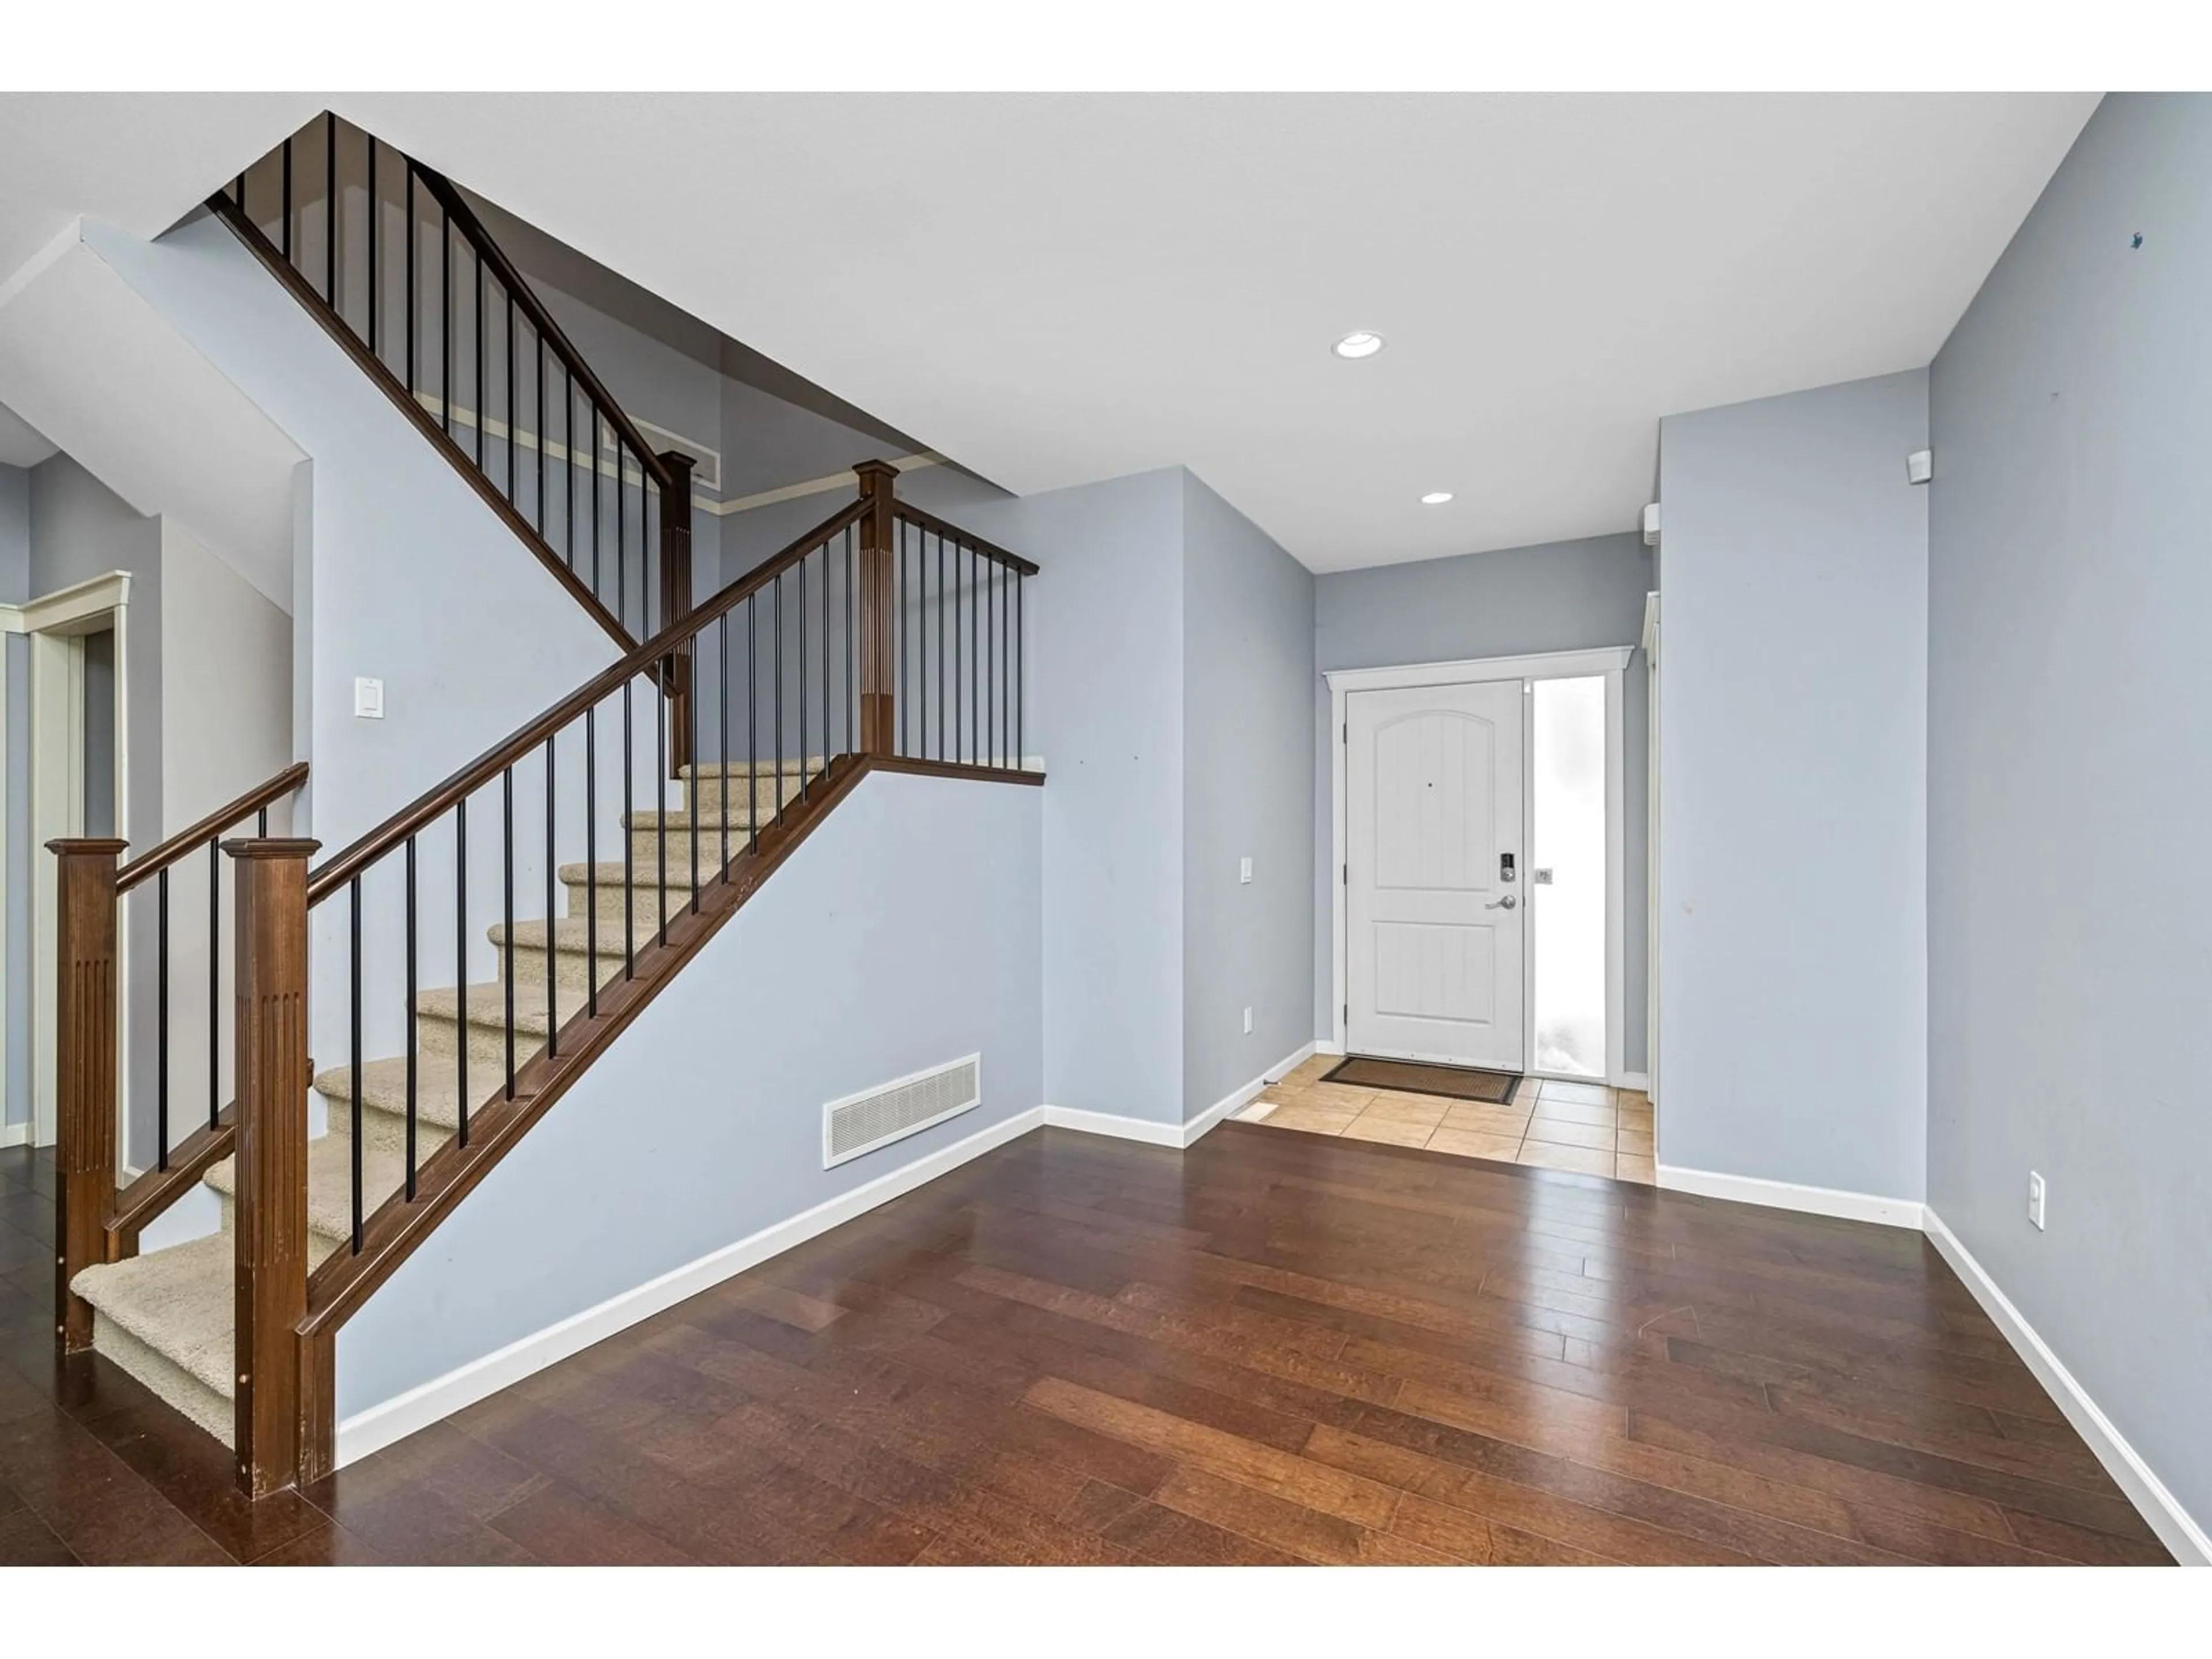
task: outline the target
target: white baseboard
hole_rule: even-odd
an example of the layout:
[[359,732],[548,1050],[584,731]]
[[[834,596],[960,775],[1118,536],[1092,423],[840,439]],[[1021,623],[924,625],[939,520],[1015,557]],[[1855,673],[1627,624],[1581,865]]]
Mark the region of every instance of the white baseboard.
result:
[[28,1121],[0,1126],[0,1149],[30,1144],[33,1133],[33,1125]]
[[916,1161],[662,1275],[345,1419],[337,1428],[336,1464],[342,1468],[646,1318],[914,1189],[1043,1124],[1047,1108],[1029,1109]]
[[1313,1053],[1340,1056],[1344,1055],[1347,1051],[1343,1044],[1334,1040],[1318,1039],[1312,1046]]
[[1974,1256],[1929,1206],[1924,1209],[1924,1231],[2166,1547],[2184,1565],[2212,1565],[2212,1540],[2098,1406]]
[[1180,1125],[1085,1109],[1048,1105],[1043,1109],[1045,1125],[1176,1148],[1188,1148],[1213,1127],[1259,1096],[1270,1083],[1281,1078],[1317,1052],[1317,1045],[1310,1042],[1194,1117]]
[[1660,1163],[1656,1167],[1656,1183],[1661,1188],[1824,1216],[1919,1230],[1922,1226],[1924,1206],[1920,1201],[1686,1168]]

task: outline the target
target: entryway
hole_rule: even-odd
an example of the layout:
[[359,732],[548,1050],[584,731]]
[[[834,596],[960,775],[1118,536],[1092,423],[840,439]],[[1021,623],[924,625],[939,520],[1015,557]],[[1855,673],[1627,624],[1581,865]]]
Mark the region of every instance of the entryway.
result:
[[1485,1068],[1613,1089],[1641,1082],[1625,1072],[1623,678],[1630,647],[1329,673],[1335,724],[1334,799],[1338,872],[1334,923],[1338,1048],[1343,1052]]

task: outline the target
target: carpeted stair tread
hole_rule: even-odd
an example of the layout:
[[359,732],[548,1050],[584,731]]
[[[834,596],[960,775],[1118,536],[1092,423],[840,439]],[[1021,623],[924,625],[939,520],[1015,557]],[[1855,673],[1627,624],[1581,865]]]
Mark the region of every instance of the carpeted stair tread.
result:
[[793,756],[778,762],[772,757],[764,757],[750,762],[739,758],[728,761],[684,765],[678,769],[678,775],[687,781],[696,777],[704,782],[724,777],[742,778],[750,774],[756,776],[773,777],[780,769],[786,775],[816,774],[825,770],[829,762],[819,754],[803,760]]
[[[406,1062],[404,1056],[369,1060],[361,1068],[365,1136],[368,1139],[403,1138],[406,1103]],[[417,1058],[416,1105],[419,1144],[434,1130],[440,1139],[459,1126],[459,1073],[453,1055],[422,1054]],[[323,1072],[313,1079],[313,1087],[329,1102],[333,1124],[348,1113],[352,1099],[351,1067],[341,1066]],[[477,1108],[486,1104],[504,1091],[504,1076],[489,1076],[481,1065],[471,1067],[471,1093]]]
[[[470,1026],[500,1032],[507,1028],[507,992],[502,983],[493,981],[468,987],[465,1010],[461,998],[450,988],[418,992],[416,1006],[422,1016],[453,1022],[464,1018]],[[527,994],[518,985],[514,1000],[514,1029],[518,1035],[543,1039],[554,1028],[549,1021],[543,987],[532,988]],[[583,989],[562,988],[556,993],[556,1006],[559,1020],[563,1024],[585,1007],[586,998]]]
[[[572,906],[583,899],[588,884],[595,884],[599,898],[622,893],[625,867],[620,861],[602,862],[593,866],[580,862],[559,866],[557,879],[569,890]],[[670,839],[665,884],[667,891],[683,894],[687,900],[691,887],[684,868],[689,848],[689,836]],[[696,869],[701,887],[719,878],[722,868],[720,838],[702,825]],[[662,885],[661,868],[657,856],[638,860],[630,868],[630,884],[635,894]],[[728,842],[732,860],[743,853],[747,839],[733,830]]]
[[[314,1239],[310,1260],[316,1263],[351,1237],[351,1138],[348,1127],[334,1121],[327,1133],[308,1142],[308,1225]],[[362,1139],[363,1216],[372,1215],[386,1199],[402,1189],[404,1178],[404,1142],[394,1146],[365,1133]],[[227,1158],[209,1169],[205,1183],[228,1200],[235,1199],[235,1160]],[[447,1130],[418,1123],[417,1167],[449,1137]]]
[[199,1239],[120,1261],[88,1266],[72,1281],[72,1289],[94,1307],[100,1319],[109,1321],[225,1400],[234,1399],[234,1243],[227,1228]]

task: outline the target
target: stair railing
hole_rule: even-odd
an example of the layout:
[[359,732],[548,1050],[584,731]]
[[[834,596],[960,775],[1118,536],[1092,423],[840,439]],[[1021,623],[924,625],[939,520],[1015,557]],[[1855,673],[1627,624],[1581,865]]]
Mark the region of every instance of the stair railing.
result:
[[[691,599],[691,458],[653,448],[450,179],[325,112],[209,199],[208,207],[238,235],[624,649],[686,615]],[[687,695],[689,659],[681,651],[653,672],[673,700]],[[688,715],[678,709],[672,729],[688,730]]]
[[[249,822],[266,837],[270,811],[307,784],[310,767],[298,762],[127,863],[118,864],[127,842],[112,839],[64,839],[47,843],[58,859],[56,1017],[57,1346],[64,1356],[91,1346],[93,1311],[70,1287],[83,1267],[134,1255],[142,1231],[233,1149],[234,1113],[226,1100],[221,1037],[227,1026],[222,994],[222,842],[227,832]],[[119,971],[126,896],[143,888],[153,905],[155,1150],[153,1165],[118,1191],[119,1073],[125,1056]],[[194,1082],[172,1077],[172,1037],[179,988],[206,1017],[204,1116],[180,1142],[172,1143],[173,1096]],[[179,950],[173,939],[172,878],[195,855],[205,854],[207,939]],[[204,999],[198,991],[173,957],[205,954]]]
[[[1023,766],[1022,592],[1036,565],[896,499],[894,467],[875,460],[857,466],[858,497],[309,873],[313,842],[232,842],[238,908],[239,1376],[236,1422],[241,1483],[255,1495],[328,1472],[336,1453],[332,1364],[336,1332],[842,798],[872,769],[1036,781]],[[352,1139],[343,1243],[313,1270],[293,1242],[308,1236],[306,1115],[296,1069],[307,1048],[312,930],[322,994],[345,999],[315,1039],[343,1056],[316,1084]],[[381,1110],[400,1119],[403,1150],[394,1191],[372,1190],[362,1158],[371,1052],[386,1051]],[[702,665],[697,696],[676,705],[652,693],[654,669],[681,652]],[[682,708],[691,766],[683,814],[669,811],[671,715]],[[444,1048],[424,1043],[424,987],[454,981]],[[453,1134],[434,1146],[422,1108],[427,1092],[452,1089]]]

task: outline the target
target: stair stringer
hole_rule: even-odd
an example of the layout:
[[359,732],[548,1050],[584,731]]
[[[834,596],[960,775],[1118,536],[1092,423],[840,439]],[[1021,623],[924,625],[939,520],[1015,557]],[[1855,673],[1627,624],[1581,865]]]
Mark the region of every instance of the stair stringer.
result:
[[[1027,1127],[1042,1100],[1042,790],[879,770],[858,784],[337,1334],[337,1462],[361,1456],[751,1264],[746,1240],[794,1237],[789,1224],[893,1195],[899,1171],[926,1172]],[[983,1103],[974,1110],[831,1170],[823,1169],[822,1109],[827,1102],[974,1052],[982,1054]]]

